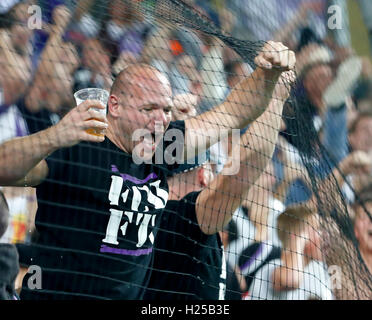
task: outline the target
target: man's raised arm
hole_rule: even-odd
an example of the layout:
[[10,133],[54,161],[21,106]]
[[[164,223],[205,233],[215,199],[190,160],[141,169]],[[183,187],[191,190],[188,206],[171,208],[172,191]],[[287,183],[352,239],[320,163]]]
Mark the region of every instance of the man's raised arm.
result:
[[[275,89],[274,95],[276,98],[271,100],[270,104],[266,111],[251,125],[247,131],[241,138],[240,145],[233,146],[231,156],[225,166],[223,171],[213,181],[208,188],[204,189],[197,198],[196,205],[196,211],[198,222],[202,231],[207,234],[213,234],[223,229],[225,225],[229,222],[234,212],[247,196],[249,190],[254,184],[266,167],[272,156],[276,144],[281,122],[281,116],[285,100],[288,98],[288,91],[284,83],[294,80],[294,74],[291,72],[283,74]],[[232,165],[234,161],[233,157],[240,154],[240,167],[237,175],[224,175],[224,170]]]
[[[232,89],[225,102],[211,110],[200,115],[186,120],[185,157],[189,154],[193,154],[196,149],[201,152],[204,148],[214,144],[219,140],[221,130],[241,129],[256,120],[267,108],[273,95],[273,91],[282,72],[294,69],[296,60],[294,52],[285,47],[283,44],[270,41],[269,40],[255,59],[257,68],[250,76],[239,83]],[[196,135],[198,139],[193,139]]]
[[[81,141],[103,142],[104,137],[89,134],[85,130],[89,128],[103,129],[107,129],[107,121],[105,116],[89,108],[105,108],[97,101],[91,100],[87,100],[72,110],[56,125],[32,135],[10,140],[0,145],[0,185],[5,186],[34,186],[42,182],[48,173],[48,168],[44,159],[50,154],[58,149],[74,145]],[[92,118],[97,119],[101,121],[88,120]]]

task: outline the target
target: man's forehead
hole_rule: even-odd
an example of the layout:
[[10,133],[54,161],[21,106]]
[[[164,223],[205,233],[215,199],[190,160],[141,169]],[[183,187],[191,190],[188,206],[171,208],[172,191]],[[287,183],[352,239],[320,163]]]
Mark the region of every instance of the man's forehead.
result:
[[139,69],[136,73],[136,69],[134,69],[131,78],[130,76],[130,81],[132,85],[136,85],[141,87],[144,88],[159,88],[170,89],[170,84],[168,78],[163,74],[159,71],[151,69]]
[[129,83],[131,92],[133,97],[141,100],[141,105],[148,104],[157,104],[161,105],[165,104],[172,105],[172,92],[170,84],[167,78],[159,72],[158,74],[152,73],[142,73],[134,75]]

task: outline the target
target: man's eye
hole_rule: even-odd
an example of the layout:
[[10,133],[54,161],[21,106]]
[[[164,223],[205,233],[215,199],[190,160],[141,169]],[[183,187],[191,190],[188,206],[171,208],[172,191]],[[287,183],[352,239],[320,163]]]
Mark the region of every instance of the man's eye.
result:
[[170,108],[168,109],[163,110],[166,112],[164,113],[171,113],[172,111],[172,109]]

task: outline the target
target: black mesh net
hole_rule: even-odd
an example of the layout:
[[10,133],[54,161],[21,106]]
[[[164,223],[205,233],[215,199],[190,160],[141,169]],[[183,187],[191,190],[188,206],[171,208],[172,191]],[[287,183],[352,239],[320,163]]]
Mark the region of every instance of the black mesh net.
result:
[[[372,283],[370,262],[372,223],[370,212],[370,157],[368,141],[363,145],[357,132],[365,133],[372,114],[368,106],[350,107],[350,101],[370,101],[367,88],[371,83],[362,76],[366,61],[324,39],[314,27],[316,21],[326,24],[325,10],[307,5],[282,3],[283,13],[279,16],[272,1],[183,1],[179,0],[137,1],[71,1],[7,1],[0,5],[0,94],[0,181],[5,198],[0,202],[4,228],[2,243],[17,243],[19,259],[6,255],[4,274],[10,274],[10,299],[21,291],[21,299],[58,299],[233,300],[266,299],[292,300],[327,299],[371,299]],[[288,72],[291,56],[290,49],[297,54],[296,72]],[[100,101],[86,103],[87,98]],[[281,40],[287,47],[277,45]]]

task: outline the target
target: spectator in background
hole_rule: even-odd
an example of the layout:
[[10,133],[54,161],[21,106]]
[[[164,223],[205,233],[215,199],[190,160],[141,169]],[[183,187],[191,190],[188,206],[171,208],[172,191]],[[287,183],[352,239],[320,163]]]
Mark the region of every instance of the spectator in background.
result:
[[[335,58],[330,49],[319,43],[311,30],[304,30],[302,48],[298,55],[299,60],[298,67],[300,78],[299,84],[294,93],[298,95],[300,104],[305,104],[304,108],[294,111],[293,107],[287,108],[285,115],[286,129],[284,134],[291,144],[307,155],[308,159],[312,158],[311,162],[316,163],[316,176],[325,177],[335,165],[339,164],[342,159],[349,153],[347,131],[351,94],[362,74],[363,60],[352,55],[345,56],[334,72],[332,67]],[[312,154],[309,148],[303,149],[304,144],[298,138],[298,129],[293,124],[299,119],[303,120],[314,135],[314,140],[319,138],[325,150],[318,150],[318,159]],[[307,200],[310,196],[310,190],[300,182],[296,181],[289,189],[286,204],[296,203]],[[310,42],[304,40],[308,37]]]
[[74,76],[74,92],[84,88],[88,88],[92,87],[101,88],[108,90],[111,86],[113,82],[112,78],[111,69],[110,57],[98,39],[91,38],[84,41],[82,45],[82,52],[81,65],[75,73]]
[[90,38],[94,38],[98,37],[102,25],[107,15],[107,2],[104,0],[81,0],[75,8],[71,4],[70,9],[74,9],[74,14],[72,24],[70,29],[68,33],[69,38],[76,43],[80,43]]
[[[73,45],[62,41],[62,35],[69,17],[69,12],[62,6],[57,6],[54,12],[54,23],[50,30],[48,41],[39,59],[38,67],[27,86],[26,92],[21,92],[20,98],[0,113],[0,141],[3,142],[12,138],[32,134],[49,127],[58,122],[60,117],[72,106],[72,78],[71,74],[78,64],[77,53]],[[31,233],[34,228],[34,218],[37,207],[35,188],[21,188],[5,187],[3,190],[9,204],[10,222],[7,230],[0,241],[7,243],[22,243],[31,241]]]
[[[317,217],[315,213],[305,206],[297,206],[299,207],[288,208],[278,217],[278,233],[283,246],[281,258],[271,261],[260,268],[257,272],[249,290],[250,299],[255,300],[267,299],[268,300],[305,300],[314,299],[329,300],[333,298],[330,288],[330,281],[324,264],[320,262],[322,259],[319,241]],[[309,245],[312,249],[308,249]]]
[[372,150],[372,143],[371,139],[372,129],[372,109],[367,109],[357,114],[354,120],[351,124],[349,130],[349,141],[351,150],[356,151],[360,150],[371,154]]
[[[308,125],[316,131],[320,129],[323,115],[326,111],[326,106],[323,100],[323,94],[327,88],[332,83],[333,77],[333,73],[329,64],[332,60],[332,56],[330,50],[324,46],[321,46],[317,44],[309,44],[298,53],[299,59],[298,72],[299,76],[298,85],[295,92],[298,96],[299,102],[306,105],[301,109],[305,113],[304,118],[308,118],[309,123]],[[295,114],[292,114],[292,109],[287,109],[286,120],[287,133],[291,143],[297,148],[301,148],[301,141],[296,141],[297,132],[295,132],[292,123],[298,120],[291,120]]]
[[368,70],[370,65],[367,60],[356,56],[349,50],[343,53],[340,52],[340,47],[332,45],[332,51],[327,47],[314,35],[310,29],[303,30],[301,49],[298,55],[299,60],[298,67],[301,83],[296,93],[304,100],[300,103],[306,103],[309,110],[309,115],[313,120],[313,127],[319,133],[319,137],[330,156],[331,164],[334,165],[338,163],[348,154],[347,137],[347,129],[351,107],[350,103],[352,94],[361,78],[365,77],[363,70]]
[[47,43],[39,59],[38,67],[35,71],[31,81],[27,84],[27,88],[25,92],[21,92],[17,101],[16,101],[0,114],[0,127],[2,131],[0,141],[4,141],[17,136],[23,136],[29,133],[34,133],[48,127],[57,122],[60,116],[66,112],[66,104],[70,108],[72,100],[72,74],[78,65],[78,59],[75,47],[70,43],[64,42],[62,37],[71,13],[63,6],[57,6],[53,15],[55,23],[50,31]]
[[[372,207],[372,185],[369,185],[360,191],[356,200],[353,206],[354,211],[355,215],[354,222],[354,232],[359,244],[359,249],[362,257],[370,273],[372,273],[372,221],[371,217]],[[367,211],[366,213],[365,208]]]
[[[223,42],[217,38],[202,32],[196,33],[203,43],[202,50],[202,55],[200,65],[195,66],[200,73],[201,83],[200,92],[202,96],[199,105],[200,112],[204,112],[211,109],[212,107],[221,103],[225,98],[229,92],[226,81],[226,75],[224,71],[223,55],[225,46]],[[206,5],[204,1],[199,1],[198,4],[193,6],[197,11],[218,27],[220,24],[218,16],[214,10],[209,6]]]
[[69,46],[69,42],[66,42],[65,36],[71,17],[71,12],[69,8],[64,5],[59,5],[54,7],[52,14],[52,23],[46,26],[48,33],[48,37],[46,43],[42,46],[40,55],[39,55],[37,63],[37,70],[42,73],[48,74],[53,68],[54,63],[59,62],[63,63],[67,73],[73,72],[76,68],[76,53],[73,46]]
[[229,265],[232,269],[235,265],[244,279],[246,285],[242,297],[246,296],[249,287],[258,269],[264,264],[280,256],[280,244],[275,238],[276,218],[278,214],[284,210],[283,204],[273,197],[272,189],[275,183],[275,179],[271,162],[269,163],[265,170],[259,178],[251,188],[247,196],[242,202],[242,207],[234,215],[233,220],[237,226],[238,232],[238,239],[230,244],[226,251]]
[[8,106],[17,100],[25,91],[28,84],[31,79],[32,71],[31,59],[32,49],[30,42],[32,35],[32,30],[27,27],[27,23],[29,16],[27,12],[28,6],[34,4],[33,0],[21,2],[16,1],[8,1],[0,3],[0,94],[0,114],[4,106]]
[[[40,60],[40,56],[44,50],[47,43],[52,33],[55,32],[56,25],[61,24],[61,21],[57,22],[59,19],[59,17],[64,17],[63,12],[65,9],[69,12],[73,10],[72,0],[37,0],[35,4],[36,4],[40,7],[42,15],[41,14],[42,22],[41,29],[34,29],[34,51],[32,59],[33,68],[36,69]],[[65,23],[65,27],[69,22],[70,16],[68,15]]]
[[[370,136],[372,132],[372,110],[367,109],[358,113],[355,117],[351,122],[349,126],[348,139],[344,139],[344,144],[347,149],[347,151],[350,154],[356,153],[364,155],[365,158],[371,157],[372,153],[372,146]],[[343,183],[341,184],[343,192],[346,198],[350,204],[354,202],[355,197],[353,188],[364,179],[363,176],[367,176],[371,175],[371,172],[364,172],[356,175],[350,175],[347,180],[347,183]],[[343,121],[345,122],[344,126],[346,126],[346,119]],[[337,139],[341,139],[344,137],[341,136]]]
[[[204,205],[200,203],[196,208],[197,198],[200,194],[200,190],[205,189],[208,193],[208,187],[214,177],[209,163],[204,163],[198,168],[191,168],[187,172],[178,174],[168,180],[170,193],[165,215],[162,220],[155,244],[154,269],[151,276],[146,299],[155,300],[223,300],[226,286],[226,264],[223,254],[222,242],[218,233],[205,234],[199,226],[200,222],[197,211]],[[202,159],[198,159],[198,163],[203,163]]]
[[[279,237],[283,247],[281,255],[281,260],[260,260],[256,263],[260,264],[259,269],[254,272],[254,280],[251,285],[248,294],[253,299],[306,299],[310,297],[307,293],[311,292],[316,293],[317,288],[322,290],[316,296],[328,299],[330,297],[327,283],[324,279],[327,279],[323,263],[317,260],[321,260],[319,248],[322,246],[319,243],[319,235],[314,231],[319,229],[318,219],[313,220],[316,224],[311,224],[311,228],[306,228],[305,220],[306,216],[310,217],[314,216],[314,205],[317,201],[314,197],[308,202],[297,206],[289,207],[278,219],[278,224],[277,228]],[[371,167],[371,161],[366,154],[359,152],[355,152],[346,157],[339,165],[341,171],[346,175],[363,172],[366,173]],[[277,196],[283,195],[286,192],[282,188],[286,189],[290,185],[291,181],[301,175],[304,169],[291,163],[286,163],[287,172],[285,172],[287,179],[282,181],[277,190]],[[322,192],[330,192],[328,177],[318,184],[319,192],[325,198],[320,201],[327,201],[328,196]],[[344,181],[344,177],[339,173],[338,169],[334,169],[331,177],[335,176],[338,185],[342,185]],[[323,279],[320,285],[308,287],[309,282],[313,285],[319,279]],[[306,281],[301,282],[300,280],[309,277]],[[308,269],[304,268],[311,261]],[[334,210],[334,207],[323,210]],[[305,174],[302,178],[308,179]],[[300,288],[302,290],[291,290]],[[299,231],[304,230],[303,234]]]
[[45,129],[57,123],[61,117],[69,111],[74,104],[72,92],[73,81],[72,74],[66,73],[66,69],[63,64],[56,62],[53,70],[47,75],[41,73],[37,73],[33,82],[24,98],[17,101],[17,106],[27,124],[27,133],[32,134]]
[[[254,0],[247,2],[244,0],[228,1],[227,5],[236,17],[236,24],[233,30],[232,34],[236,37],[240,39],[257,41],[262,40],[266,41],[271,38],[275,38],[279,41],[283,41],[288,45],[296,43],[299,35],[296,31],[302,26],[314,25],[317,29],[317,33],[322,37],[325,37],[325,26],[323,13],[325,8],[325,0],[270,0],[266,1]],[[295,41],[292,38],[296,34]]]
[[[18,300],[18,298],[15,289],[15,280],[17,276],[19,268],[18,259],[18,254],[15,246],[11,244],[0,244],[0,300]],[[8,225],[9,209],[5,198],[3,194],[0,189],[0,237],[2,237]]]
[[371,68],[367,65],[366,68],[362,67],[365,72],[364,79],[362,80],[354,91],[352,97],[355,104],[353,111],[363,111],[368,109],[372,109],[372,72]]
[[[329,187],[329,180],[328,183],[323,183],[318,186],[320,190],[319,194],[322,194],[324,207],[322,207],[332,214],[330,217],[326,217],[322,223],[326,226],[322,235],[323,239],[323,249],[328,265],[337,265],[340,269],[342,280],[340,284],[342,290],[335,290],[333,292],[337,299],[371,299],[371,291],[369,285],[369,280],[362,277],[356,280],[352,275],[365,273],[366,269],[360,264],[360,253],[356,249],[352,222],[350,216],[345,219],[339,220],[337,217],[337,206],[332,205],[327,208],[329,199],[332,199],[331,203],[342,201],[339,194],[333,192]],[[370,172],[372,165],[370,156],[361,151],[357,151],[348,155],[339,165],[340,171],[336,169],[333,170],[333,176],[336,180],[337,185],[340,186],[344,183],[345,175],[366,174]],[[355,207],[361,205],[356,201]],[[341,223],[341,228],[336,225]],[[328,191],[331,195],[326,195]],[[350,208],[348,212],[352,213]],[[344,174],[340,174],[341,170]]]
[[142,53],[142,61],[149,63],[154,66],[168,77],[175,95],[184,94],[192,94],[196,96],[199,104],[203,96],[201,82],[200,70],[203,56],[203,44],[195,32],[184,28],[180,28],[174,29],[158,25],[149,35]]
[[132,1],[112,0],[108,5],[108,11],[103,23],[102,28],[99,34],[98,38],[102,40],[103,47],[108,50],[112,65],[115,62],[123,51],[134,52],[137,54],[141,51],[142,43],[145,38],[148,31],[149,25],[144,22],[143,10],[141,2]]

